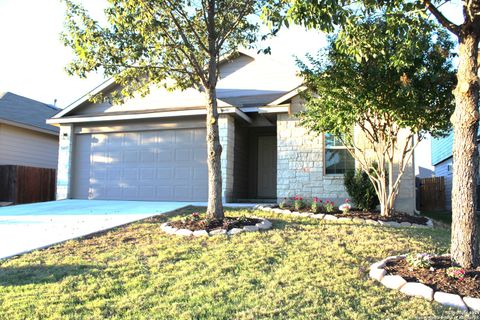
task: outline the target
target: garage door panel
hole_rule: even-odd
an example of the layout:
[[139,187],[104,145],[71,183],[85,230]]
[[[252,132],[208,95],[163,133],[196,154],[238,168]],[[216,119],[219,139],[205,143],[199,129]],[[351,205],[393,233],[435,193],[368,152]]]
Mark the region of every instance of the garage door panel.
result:
[[[205,129],[180,129],[158,131],[96,134],[76,136],[78,147],[75,151],[80,157],[82,161],[75,165],[76,177],[73,184],[74,188],[79,190],[73,193],[81,198],[104,199],[186,201],[205,201],[207,197],[207,177]],[[83,178],[79,177],[81,172]]]
[[194,198],[192,196],[192,187],[190,186],[174,186],[174,200],[179,201],[180,201],[186,197],[190,198]]
[[155,162],[156,154],[156,150],[154,149],[148,149],[144,150],[141,150],[140,153],[140,165],[145,166],[150,165]]
[[175,143],[174,138],[174,131],[172,130],[164,130],[166,131],[162,131],[158,132],[157,137],[157,142],[160,146],[164,146],[165,145],[169,146]]
[[172,186],[161,186],[157,187],[157,192],[156,196],[158,200],[165,201],[169,201],[174,200],[174,195]]
[[174,151],[175,150],[163,149],[159,149],[158,152],[157,161],[160,162],[165,162],[169,164],[174,160],[174,155],[173,157]]
[[175,160],[178,161],[189,161],[193,160],[193,153],[191,149],[179,149],[175,150]]

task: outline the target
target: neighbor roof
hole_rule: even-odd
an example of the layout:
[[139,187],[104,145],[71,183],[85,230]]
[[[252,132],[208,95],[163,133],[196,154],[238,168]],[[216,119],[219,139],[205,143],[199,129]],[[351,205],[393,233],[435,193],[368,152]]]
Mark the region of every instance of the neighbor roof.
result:
[[7,123],[13,125],[17,125],[31,129],[36,131],[40,131],[48,133],[58,134],[59,128],[46,124],[46,120],[59,112],[60,109],[50,105],[31,99],[9,92],[0,93],[0,122]]

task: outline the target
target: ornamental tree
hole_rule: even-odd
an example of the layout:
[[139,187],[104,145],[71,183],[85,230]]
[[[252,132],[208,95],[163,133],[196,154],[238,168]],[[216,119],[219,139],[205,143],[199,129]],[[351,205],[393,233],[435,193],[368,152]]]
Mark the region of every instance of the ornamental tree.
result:
[[[264,10],[265,16],[271,21],[275,32],[282,25],[292,21],[310,28],[315,28],[330,32],[337,26],[344,26],[350,23],[355,17],[359,7],[363,7],[368,13],[381,8],[388,9],[395,8],[402,11],[432,16],[442,27],[454,36],[458,44],[458,61],[457,84],[454,90],[455,100],[455,110],[451,118],[454,135],[453,155],[452,232],[451,250],[452,258],[464,268],[477,267],[480,263],[479,247],[477,231],[476,202],[476,189],[478,166],[477,136],[479,115],[478,111],[479,97],[478,61],[480,36],[480,0],[461,0],[458,10],[463,19],[462,24],[454,24],[442,11],[442,5],[454,2],[450,0],[319,0],[315,1],[303,0],[271,0]],[[348,43],[351,51],[363,57],[362,46],[355,44],[363,38],[352,37]],[[392,19],[403,19],[403,16],[391,16]]]
[[89,72],[101,70],[106,76],[114,78],[119,87],[107,97],[96,96],[93,100],[107,99],[115,104],[137,95],[146,96],[153,85],[165,87],[169,89],[184,89],[193,87],[204,93],[206,109],[208,181],[208,205],[207,214],[210,218],[223,219],[221,165],[221,154],[222,150],[219,140],[218,115],[216,89],[219,71],[219,61],[222,55],[230,54],[239,46],[250,44],[256,40],[258,25],[248,17],[261,9],[262,1],[206,0],[108,0],[108,6],[105,10],[106,21],[104,25],[92,19],[84,8],[70,0],[66,0],[66,21],[63,36],[64,44],[73,50],[75,58],[67,67],[68,73],[86,77]]
[[[452,90],[456,82],[449,53],[453,46],[445,33],[437,29],[428,20],[416,17],[405,17],[401,20],[389,18],[389,13],[380,12],[374,15],[361,16],[354,22],[343,27],[341,31],[330,39],[329,47],[319,59],[310,58],[309,65],[303,64],[303,71],[309,91],[306,95],[306,110],[300,116],[303,125],[317,133],[327,132],[337,137],[348,149],[356,162],[372,181],[380,203],[381,215],[388,216],[392,214],[402,178],[417,143],[426,132],[437,135],[447,131],[449,124],[448,120],[454,107]],[[352,54],[345,44],[352,35],[363,39],[365,44],[361,49],[365,52],[362,57]],[[401,11],[390,14],[402,15]]]

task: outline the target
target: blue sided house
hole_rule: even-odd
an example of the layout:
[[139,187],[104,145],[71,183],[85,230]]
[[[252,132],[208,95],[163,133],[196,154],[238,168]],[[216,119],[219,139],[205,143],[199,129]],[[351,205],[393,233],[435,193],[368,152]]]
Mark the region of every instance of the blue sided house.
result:
[[[431,146],[431,154],[432,164],[434,167],[434,175],[437,177],[444,177],[445,181],[445,205],[446,209],[451,210],[452,179],[453,177],[453,157],[452,153],[453,141],[453,131],[447,136],[442,138],[432,139]],[[480,196],[479,191],[479,183],[477,180],[477,195]]]

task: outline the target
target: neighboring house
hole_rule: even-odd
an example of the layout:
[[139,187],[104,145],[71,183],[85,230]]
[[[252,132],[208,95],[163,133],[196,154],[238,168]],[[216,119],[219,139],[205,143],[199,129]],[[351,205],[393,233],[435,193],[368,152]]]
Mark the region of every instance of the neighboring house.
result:
[[47,119],[59,112],[58,108],[21,96],[11,93],[0,93],[0,204],[15,204],[54,200],[55,192],[55,176],[58,160],[58,139],[59,131],[56,127],[46,124]]
[[[153,87],[151,93],[146,97],[132,99],[121,105],[88,102],[88,94],[50,119],[48,123],[60,126],[60,148],[57,187],[57,198],[187,201],[207,201],[207,169],[205,131],[205,99],[202,94],[192,89],[181,92],[170,92]],[[327,135],[315,136],[300,126],[294,114],[302,109],[302,101],[298,94],[303,90],[302,79],[297,76],[295,68],[268,57],[242,52],[240,54],[221,61],[217,93],[220,117],[219,122],[222,157],[223,196],[225,201],[277,201],[285,197],[301,195],[305,198],[318,197],[339,202],[348,197],[343,186],[343,172],[355,167],[355,162],[343,146]],[[397,209],[409,212],[414,211],[414,170],[412,161],[407,169],[397,202]],[[108,81],[91,93],[108,93],[117,86],[113,81]]]
[[58,153],[58,139],[59,131],[57,127],[47,124],[45,120],[60,112],[58,108],[18,95],[8,92],[4,93],[0,93],[0,165],[15,165],[57,169]]
[[417,145],[415,151],[415,176],[418,178],[430,178],[434,176],[434,167],[432,164],[432,153],[431,151],[432,139],[430,135],[426,135]]
[[[453,130],[448,136],[441,138],[436,139],[432,139],[431,153],[432,155],[432,164],[434,167],[434,173],[436,177],[444,177],[445,187],[445,205],[446,209],[451,210],[451,203],[453,175],[453,156],[452,152],[453,142]],[[479,181],[477,181],[477,195],[480,195],[479,185]],[[480,143],[476,145],[480,150]],[[479,201],[480,198],[477,197]],[[480,139],[480,133],[479,136]]]

